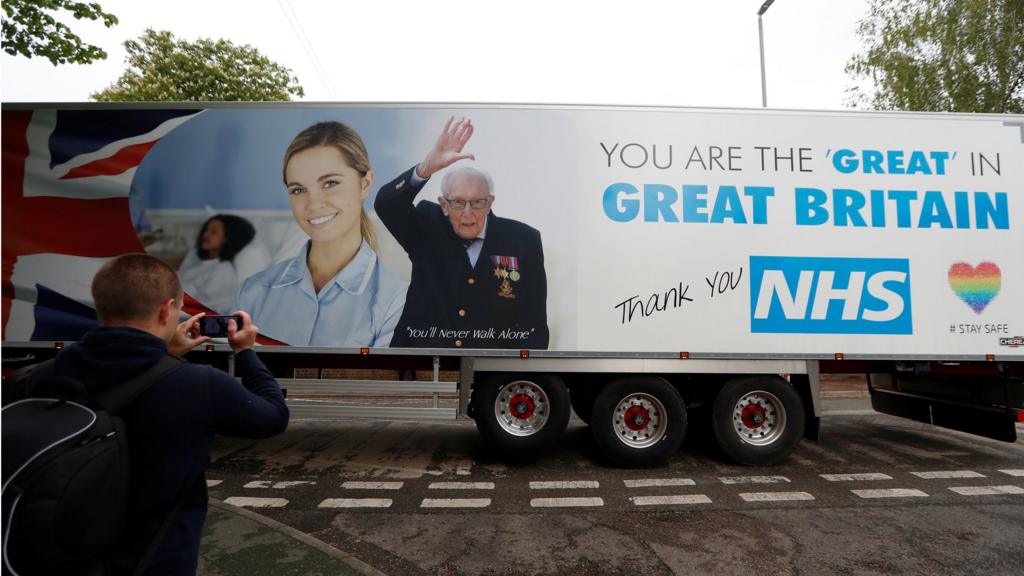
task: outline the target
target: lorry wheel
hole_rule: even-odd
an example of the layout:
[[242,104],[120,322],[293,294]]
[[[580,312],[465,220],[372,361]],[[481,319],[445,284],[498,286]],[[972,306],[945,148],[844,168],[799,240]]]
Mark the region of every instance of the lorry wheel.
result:
[[712,412],[712,427],[718,444],[728,456],[740,463],[755,466],[767,466],[776,464],[787,458],[803,436],[805,424],[803,403],[797,391],[785,380],[776,376],[734,377],[724,385],[716,396]]
[[618,467],[643,467],[661,464],[679,448],[686,434],[687,418],[683,400],[677,389],[663,379],[655,377],[645,377],[613,380],[606,385],[598,395],[593,405],[591,425],[595,442],[603,453]]
[[485,441],[507,455],[515,457],[526,457],[533,456],[551,447],[565,430],[570,416],[570,403],[568,389],[558,377],[541,374],[498,374],[485,377],[474,388],[474,401],[478,407],[475,418],[478,430]]

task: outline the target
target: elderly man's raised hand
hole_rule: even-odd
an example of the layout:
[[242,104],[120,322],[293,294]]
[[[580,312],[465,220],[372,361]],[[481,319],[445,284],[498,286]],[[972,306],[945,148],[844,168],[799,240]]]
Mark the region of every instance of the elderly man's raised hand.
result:
[[453,124],[454,117],[450,117],[446,123],[434,146],[416,169],[418,176],[425,179],[456,162],[463,159],[475,159],[473,154],[461,152],[473,133],[473,125],[469,119],[461,118]]

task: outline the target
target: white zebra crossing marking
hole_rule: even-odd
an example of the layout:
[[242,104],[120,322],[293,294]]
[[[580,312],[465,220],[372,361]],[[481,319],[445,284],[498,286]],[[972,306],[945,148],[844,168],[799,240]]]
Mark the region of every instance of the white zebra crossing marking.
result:
[[922,497],[928,497],[928,494],[920,490],[912,489],[894,488],[896,489],[878,489],[850,490],[855,494],[860,497],[865,499],[882,498]]
[[604,505],[603,499],[599,497],[568,497],[564,498],[537,498],[531,499],[530,506],[538,508],[571,507],[599,507]]
[[759,493],[743,493],[739,494],[740,498],[747,502],[769,502],[792,501],[798,501],[815,500],[814,496],[806,492],[761,492]]
[[691,479],[673,478],[667,479],[628,479],[624,480],[624,485],[628,488],[665,487],[673,486],[694,486],[696,483]]
[[858,481],[869,481],[892,480],[893,478],[887,474],[879,473],[855,473],[853,474],[822,474],[819,476],[828,481],[833,482]]
[[693,495],[680,495],[658,496],[638,496],[628,498],[635,506],[663,505],[681,505],[708,504],[712,502],[708,496],[701,494]]
[[1024,488],[1009,485],[1003,486],[981,486],[959,487],[949,487],[950,490],[959,494],[966,496],[1001,495],[1010,494],[1017,495],[1024,494]]
[[719,479],[722,483],[727,485],[744,484],[762,484],[785,483],[790,483],[789,479],[783,476],[742,476],[740,477],[720,477]]
[[483,508],[488,507],[491,503],[491,499],[485,498],[443,499],[428,499],[423,500],[420,506],[422,508]]
[[984,478],[984,475],[973,471],[965,470],[959,471],[940,471],[918,472],[911,472],[911,474],[923,479],[943,479],[966,478]]
[[224,500],[224,502],[231,505],[239,507],[270,508],[280,508],[288,505],[288,500],[281,498],[266,498],[244,497],[230,497]]
[[274,489],[283,489],[303,485],[314,485],[317,483],[314,481],[300,480],[302,481],[284,481],[276,482],[273,486]]
[[494,490],[496,485],[492,482],[432,482],[427,489],[452,490]]
[[393,502],[391,499],[381,498],[329,498],[321,502],[317,508],[389,508]]
[[264,481],[252,481],[247,483],[242,487],[247,489],[260,488],[265,488],[282,489],[305,484],[315,484],[315,481],[281,481],[277,482],[271,481]]
[[599,488],[599,481],[531,481],[529,484],[530,489],[534,490],[557,489],[594,489]]
[[404,486],[404,482],[392,482],[370,481],[349,481],[342,484],[342,488],[346,489],[363,490],[399,490]]

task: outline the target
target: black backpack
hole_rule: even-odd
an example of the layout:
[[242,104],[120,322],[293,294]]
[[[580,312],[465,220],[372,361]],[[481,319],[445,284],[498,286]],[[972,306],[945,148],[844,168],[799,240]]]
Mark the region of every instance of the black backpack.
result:
[[[2,409],[2,495],[3,517],[2,542],[3,574],[26,576],[41,574],[105,574],[112,551],[125,534],[129,504],[129,476],[128,445],[124,424],[118,412],[153,383],[183,365],[183,360],[168,355],[134,378],[110,387],[101,394],[90,395],[79,380],[53,376],[53,360],[37,364],[25,377],[30,396],[46,395],[51,397],[32,397],[9,404]],[[146,552],[137,572],[141,572],[169,524],[170,516]]]

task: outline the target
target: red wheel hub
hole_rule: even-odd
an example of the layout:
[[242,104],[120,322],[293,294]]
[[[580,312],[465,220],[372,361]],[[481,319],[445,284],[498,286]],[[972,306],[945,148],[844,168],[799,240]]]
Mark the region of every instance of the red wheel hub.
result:
[[767,420],[765,410],[762,406],[755,404],[750,404],[743,408],[741,415],[741,419],[744,425],[748,428],[754,429],[759,428],[765,424]]
[[514,417],[525,420],[533,416],[536,406],[532,398],[525,394],[520,394],[513,397],[509,402],[509,408],[510,412]]
[[631,430],[638,431],[645,429],[650,424],[650,414],[647,409],[640,406],[631,406],[623,415],[625,425]]

